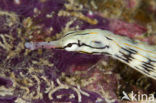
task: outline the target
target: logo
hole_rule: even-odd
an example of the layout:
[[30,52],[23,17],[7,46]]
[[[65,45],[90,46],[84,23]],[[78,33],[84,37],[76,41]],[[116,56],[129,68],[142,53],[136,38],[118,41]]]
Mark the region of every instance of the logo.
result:
[[136,95],[132,90],[132,92],[128,94],[130,94],[129,96],[125,91],[121,92],[123,93],[123,98],[122,96],[121,100],[134,101],[149,101],[147,102],[151,101],[155,101],[154,94],[148,94],[150,95],[145,94],[141,94],[139,91]]
[[124,91],[122,92],[124,96],[120,99],[122,100],[126,100],[130,101],[130,99],[126,92]]

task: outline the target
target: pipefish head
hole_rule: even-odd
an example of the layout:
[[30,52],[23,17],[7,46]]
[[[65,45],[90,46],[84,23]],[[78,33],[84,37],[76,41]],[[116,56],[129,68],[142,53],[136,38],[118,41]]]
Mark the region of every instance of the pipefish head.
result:
[[57,48],[61,48],[66,50],[67,51],[75,51],[79,52],[92,53],[102,51],[106,52],[104,51],[108,49],[109,49],[109,42],[107,38],[101,33],[101,30],[97,29],[86,29],[88,30],[83,30],[70,32],[68,33],[60,39],[57,42],[58,46],[55,47]]

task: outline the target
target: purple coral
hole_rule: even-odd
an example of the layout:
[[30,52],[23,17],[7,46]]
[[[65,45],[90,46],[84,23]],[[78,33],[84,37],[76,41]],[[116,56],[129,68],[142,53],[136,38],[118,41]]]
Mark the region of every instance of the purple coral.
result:
[[[26,0],[0,0],[0,7],[1,9],[0,14],[0,22],[1,26],[0,31],[2,36],[4,34],[4,40],[0,41],[3,42],[6,38],[7,44],[6,48],[0,48],[0,52],[4,54],[0,56],[4,58],[0,63],[3,65],[0,73],[4,75],[4,78],[0,77],[0,86],[6,86],[5,91],[8,91],[8,94],[2,93],[1,101],[8,103],[16,102],[17,103],[25,102],[38,103],[64,102],[81,103],[107,103],[103,97],[96,93],[83,89],[79,89],[82,87],[72,85],[68,85],[59,81],[60,76],[63,72],[66,73],[68,72],[71,65],[82,65],[87,62],[90,63],[95,63],[99,60],[100,56],[92,56],[83,54],[75,53],[70,52],[70,53],[58,50],[47,50],[43,49],[41,54],[37,50],[33,51],[28,51],[22,46],[25,41],[30,40],[38,40],[38,38],[43,41],[45,37],[51,36],[61,32],[65,28],[67,23],[72,19],[72,17],[62,16],[58,16],[59,10],[66,10],[65,3],[68,3],[68,1],[62,0],[34,0],[30,1]],[[109,21],[101,17],[97,16],[90,17],[89,15],[82,10],[82,14],[84,18],[80,17],[80,20],[76,20],[73,25],[68,26],[74,28],[78,25],[81,27],[79,29],[91,28],[95,28],[108,29],[108,23]],[[90,24],[93,18],[98,20],[97,24]],[[32,37],[32,39],[29,39],[29,36]],[[85,19],[90,21],[85,21]],[[50,32],[46,30],[51,30]],[[7,39],[12,38],[14,39]],[[9,24],[12,23],[12,25]]]

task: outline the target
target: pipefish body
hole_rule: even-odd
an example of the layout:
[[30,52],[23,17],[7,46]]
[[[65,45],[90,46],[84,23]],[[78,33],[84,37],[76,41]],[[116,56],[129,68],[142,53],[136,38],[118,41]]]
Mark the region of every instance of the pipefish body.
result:
[[85,29],[87,30],[83,30],[70,32],[65,35],[60,39],[55,41],[47,42],[26,42],[25,44],[26,48],[28,48],[32,50],[43,47],[48,48],[46,47],[50,48],[54,47],[57,48],[61,48],[67,51],[71,51],[87,53],[94,54],[105,54],[109,55],[114,58],[117,59],[133,68],[147,76],[152,78],[156,80],[156,47],[154,44],[153,46],[146,43],[142,42],[138,40],[133,40],[127,37],[123,36],[116,35],[111,32],[106,30],[96,29]]

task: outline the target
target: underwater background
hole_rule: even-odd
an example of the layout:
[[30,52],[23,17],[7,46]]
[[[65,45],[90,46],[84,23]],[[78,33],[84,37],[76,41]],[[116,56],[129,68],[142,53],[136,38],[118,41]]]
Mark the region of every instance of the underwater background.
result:
[[[134,101],[120,100],[123,96],[123,91],[130,95],[131,91],[141,94],[149,94],[153,93],[156,99],[156,81],[140,73],[126,65],[106,55],[94,55],[72,52],[56,49],[50,49],[42,48],[35,50],[30,50],[24,47],[25,42],[53,41],[61,37],[66,33],[70,31],[96,28],[101,29],[108,30],[118,35],[126,36],[133,39],[137,39],[151,44],[152,45],[156,45],[156,0],[0,0],[0,103],[147,103],[144,101]],[[148,103],[156,103],[155,101]]]

